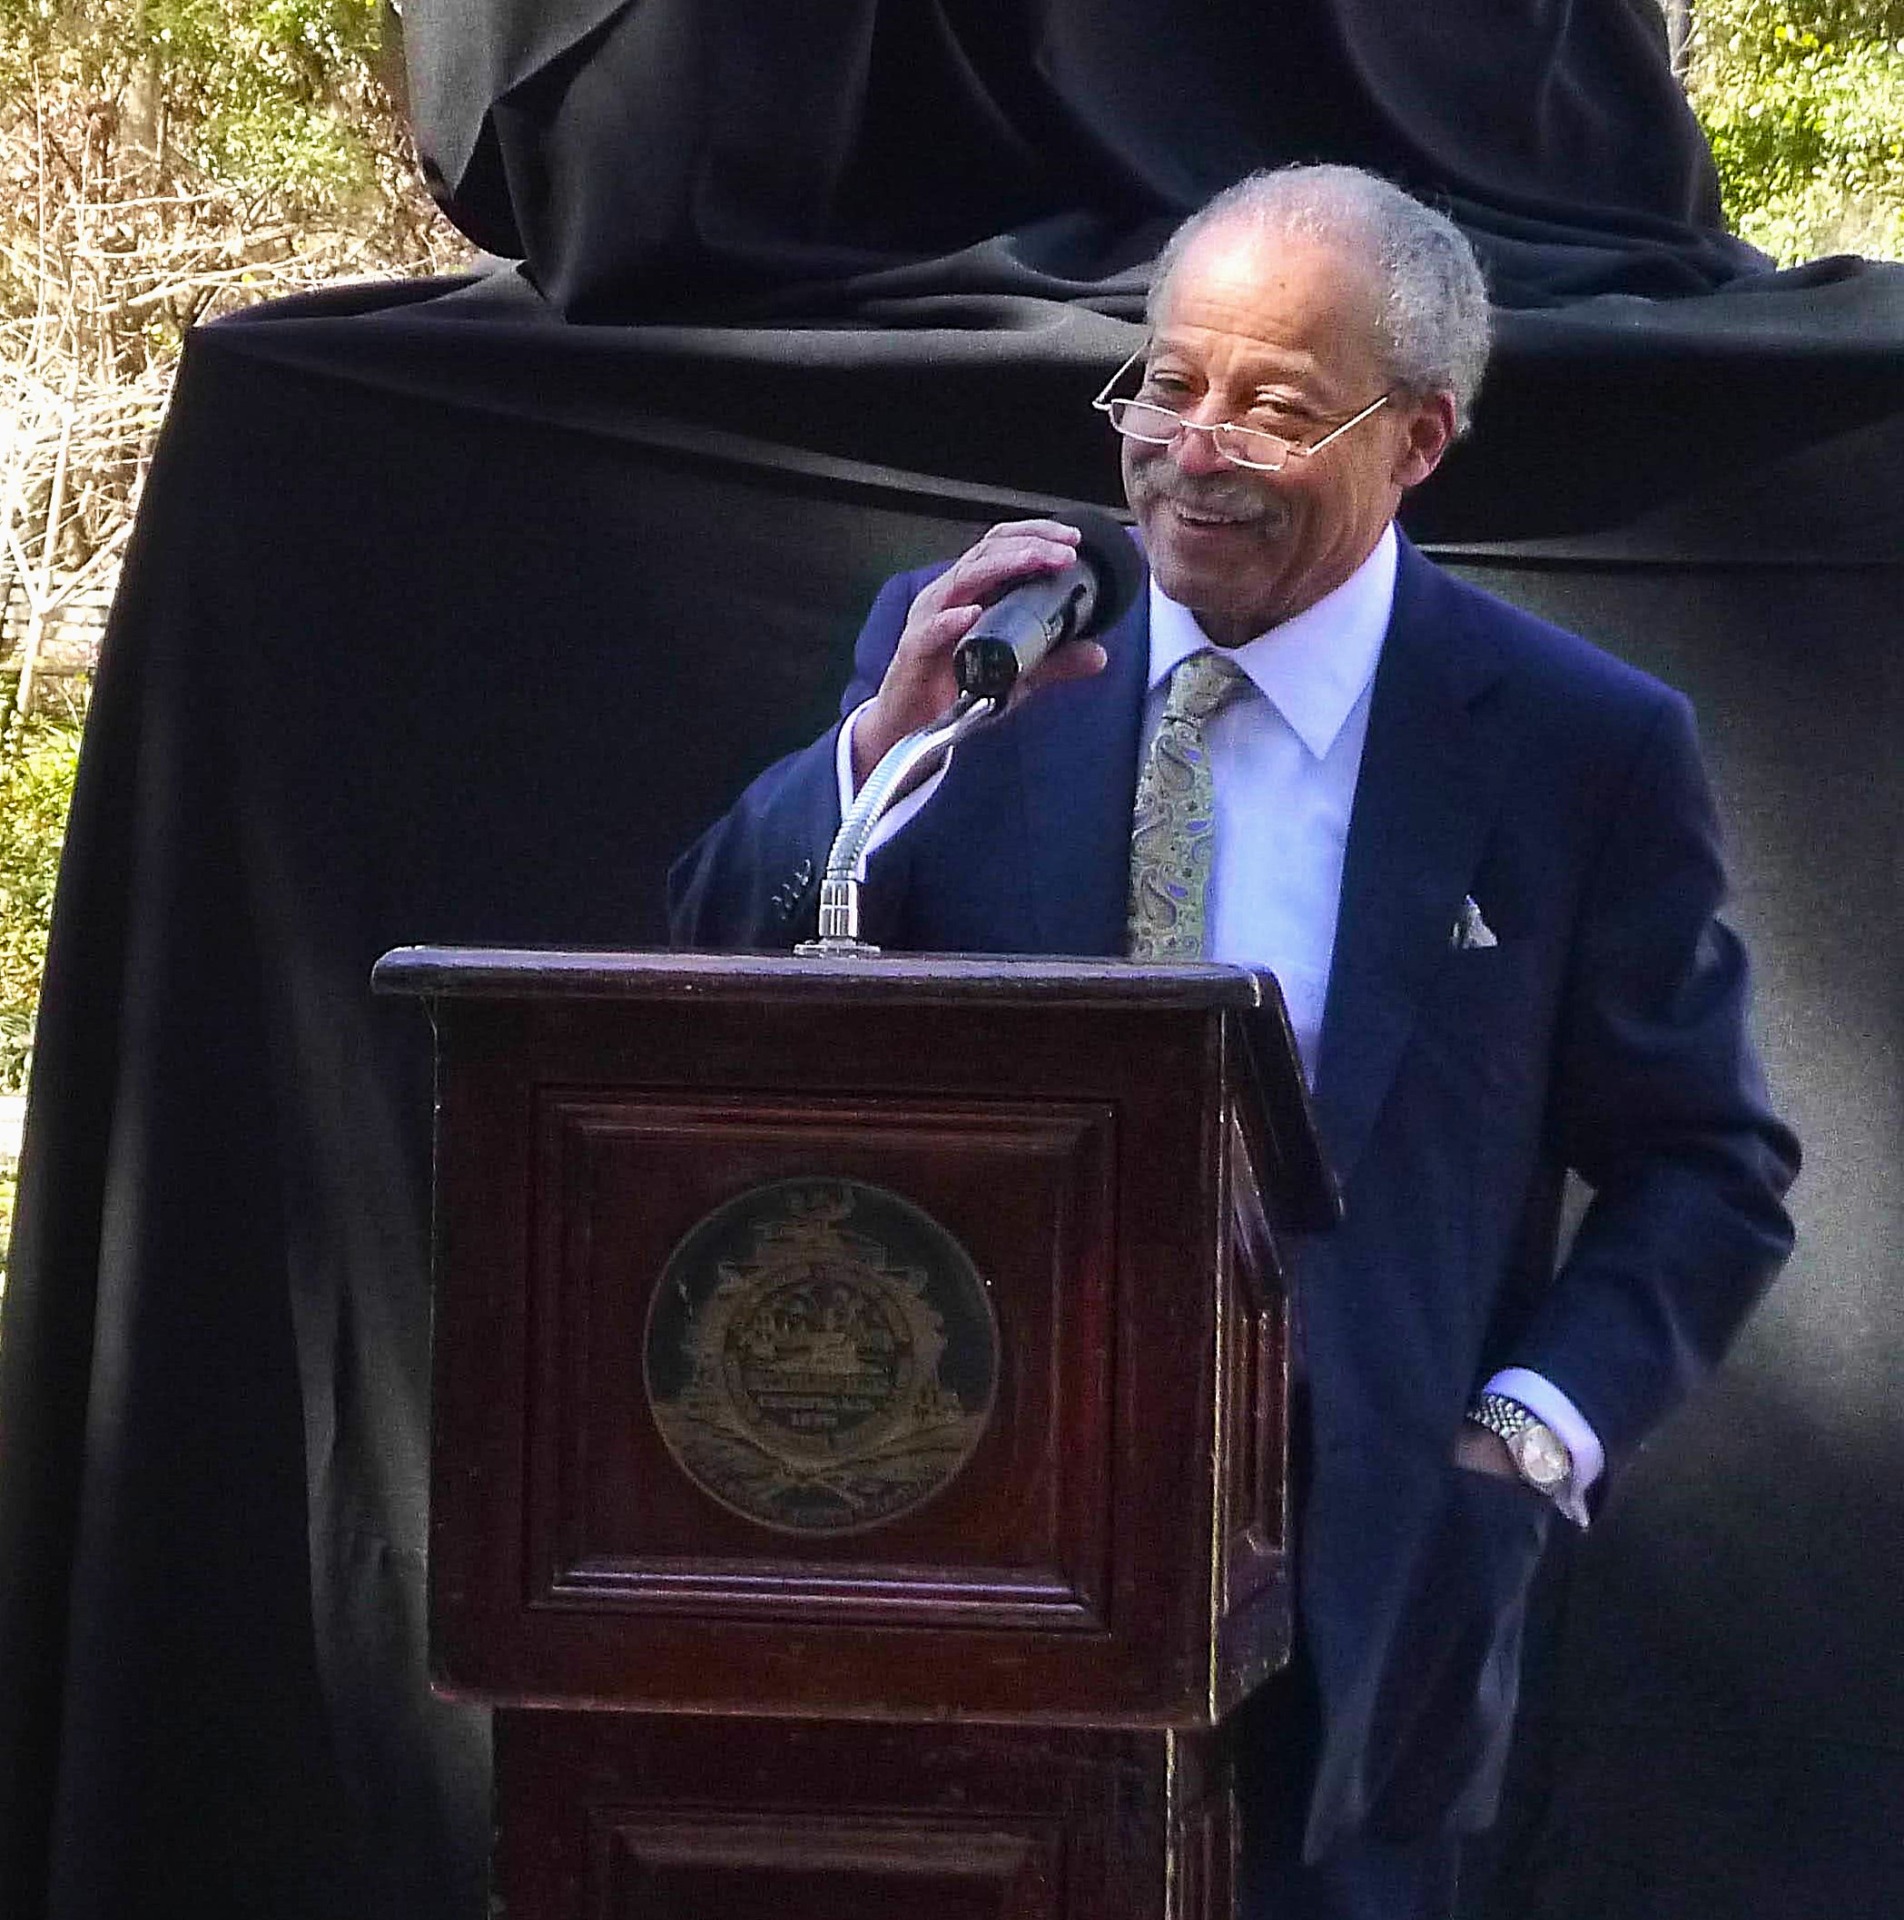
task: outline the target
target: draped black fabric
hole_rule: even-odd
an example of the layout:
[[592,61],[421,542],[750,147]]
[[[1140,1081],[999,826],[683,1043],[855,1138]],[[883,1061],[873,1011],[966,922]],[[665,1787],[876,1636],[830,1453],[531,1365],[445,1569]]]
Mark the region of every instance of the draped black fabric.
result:
[[[1292,159],[1352,159],[1448,205],[1477,242],[1502,305],[1535,307],[1611,291],[1662,297],[1703,292],[1766,263],[1722,230],[1712,163],[1670,68],[1656,0],[1452,0],[1419,9],[1353,0],[841,0],[791,7],[768,0],[497,0],[472,19],[462,0],[409,0],[405,14],[421,143],[450,213],[485,247],[526,258],[537,285],[571,318],[624,318],[747,306],[810,312],[817,284],[834,288],[1035,226],[1025,264],[1056,278],[1096,278],[1106,260],[1148,258],[1160,233],[1250,168]],[[1090,224],[1038,224],[1081,208]]]
[[429,1697],[421,1619],[427,1434],[428,1035],[419,1012],[369,999],[371,961],[403,941],[656,943],[665,864],[764,762],[825,724],[859,616],[879,579],[1046,497],[1117,500],[1115,452],[1086,400],[1137,339],[1147,256],[1173,211],[1284,144],[1270,133],[1301,113],[1334,158],[1380,155],[1446,191],[1486,249],[1508,312],[1474,435],[1410,509],[1417,538],[1692,692],[1734,833],[1739,919],[1760,956],[1767,1054],[1808,1153],[1800,1257],[1717,1391],[1660,1439],[1587,1541],[1556,1563],[1497,1863],[1471,1913],[1674,1920],[1885,1908],[1904,1876],[1904,1677],[1894,1656],[1903,1432],[1898,1075],[1899,560],[1904,541],[1904,269],[1844,260],[1770,276],[1712,227],[1709,172],[1664,73],[1646,0],[1385,19],[1380,9],[1050,7],[668,4],[466,8],[409,0],[418,114],[459,217],[527,264],[452,283],[336,290],[209,328],[191,340],[102,660],[57,912],[0,1357],[0,1912],[23,1919],[474,1920],[489,1814],[483,1716]]

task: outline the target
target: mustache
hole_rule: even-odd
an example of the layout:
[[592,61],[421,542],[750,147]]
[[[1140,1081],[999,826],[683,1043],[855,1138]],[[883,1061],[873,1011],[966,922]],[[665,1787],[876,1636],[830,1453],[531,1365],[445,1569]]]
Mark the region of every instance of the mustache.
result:
[[1219,478],[1210,484],[1188,484],[1180,477],[1167,479],[1160,475],[1146,475],[1141,490],[1147,503],[1174,505],[1192,513],[1229,518],[1275,526],[1286,520],[1287,512],[1281,503],[1245,485],[1233,485]]

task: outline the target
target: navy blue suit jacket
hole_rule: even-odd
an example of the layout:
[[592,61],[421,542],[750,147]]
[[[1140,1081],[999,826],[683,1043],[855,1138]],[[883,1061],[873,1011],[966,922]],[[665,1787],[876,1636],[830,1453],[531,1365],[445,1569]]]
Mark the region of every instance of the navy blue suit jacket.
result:
[[[1716,1359],[1791,1245],[1781,1196],[1797,1167],[1796,1143],[1770,1113],[1745,1027],[1746,967],[1738,941],[1716,917],[1724,888],[1716,823],[1684,699],[1580,640],[1451,578],[1404,543],[1354,806],[1314,1094],[1323,1143],[1345,1189],[1345,1224],[1301,1250],[1297,1302],[1312,1405],[1313,1473],[1299,1527],[1298,1615],[1320,1694],[1322,1725],[1309,1829],[1311,1851],[1356,1828],[1401,1834],[1486,1824],[1495,1806],[1513,1706],[1526,1590],[1549,1518],[1545,1501],[1515,1483],[1453,1468],[1448,1459],[1469,1397],[1497,1366],[1525,1364],[1561,1386],[1604,1441],[1611,1472]],[[867,895],[869,938],[907,950],[1113,954],[1122,949],[1130,819],[1149,649],[1142,599],[1106,639],[1106,672],[1037,694],[962,748],[931,806],[874,859]],[[832,734],[764,773],[676,867],[670,891],[677,940],[718,948],[785,945],[814,926],[817,873],[839,819]],[[876,688],[925,571],[889,581],[868,615],[843,713]],[[1573,1168],[1595,1192],[1563,1265],[1553,1265],[1561,1174]],[[1455,949],[1450,934],[1469,896],[1498,938],[1496,947]]]

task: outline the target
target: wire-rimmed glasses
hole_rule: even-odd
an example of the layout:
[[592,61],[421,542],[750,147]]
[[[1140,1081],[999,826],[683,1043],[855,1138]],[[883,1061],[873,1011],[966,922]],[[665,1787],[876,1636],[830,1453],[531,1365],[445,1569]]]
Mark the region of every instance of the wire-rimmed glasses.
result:
[[1111,390],[1148,350],[1148,342],[1120,365],[1091,404],[1094,409],[1107,415],[1112,426],[1121,436],[1152,445],[1169,446],[1187,430],[1208,433],[1217,454],[1237,466],[1264,472],[1279,472],[1291,457],[1309,458],[1384,406],[1392,396],[1386,390],[1358,412],[1307,445],[1279,434],[1235,420],[1207,424],[1190,420],[1169,407],[1135,398],[1110,399]]

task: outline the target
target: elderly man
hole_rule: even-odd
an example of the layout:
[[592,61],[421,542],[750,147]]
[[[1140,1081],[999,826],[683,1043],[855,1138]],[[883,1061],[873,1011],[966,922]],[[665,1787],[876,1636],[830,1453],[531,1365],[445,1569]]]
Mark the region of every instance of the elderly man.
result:
[[[1372,175],[1324,166],[1252,176],[1188,221],[1158,263],[1147,344],[1103,391],[1150,574],[1147,599],[1102,639],[1061,648],[1025,680],[1011,710],[894,817],[872,860],[869,931],[912,949],[1201,955],[1268,966],[1282,983],[1348,1213],[1341,1231],[1303,1248],[1298,1273],[1298,1660],[1245,1729],[1245,1911],[1270,1916],[1432,1916],[1452,1909],[1461,1836],[1492,1818],[1510,1726],[1526,1588],[1553,1514],[1583,1526],[1608,1477],[1717,1357],[1790,1246],[1781,1200],[1797,1148],[1768,1110],[1744,1025],[1745,961],[1716,914],[1723,890],[1715,823],[1684,700],[1592,647],[1443,575],[1396,533],[1395,511],[1463,430],[1487,354],[1487,299],[1469,248],[1452,225]],[[951,652],[1001,589],[1073,558],[1075,531],[1041,519],[996,527],[952,565],[889,582],[868,615],[838,730],[762,775],[675,871],[677,936],[701,945],[784,945],[812,926],[815,874],[849,798],[888,747],[952,701]],[[1595,1196],[1556,1268],[1558,1193],[1571,1167]]]

